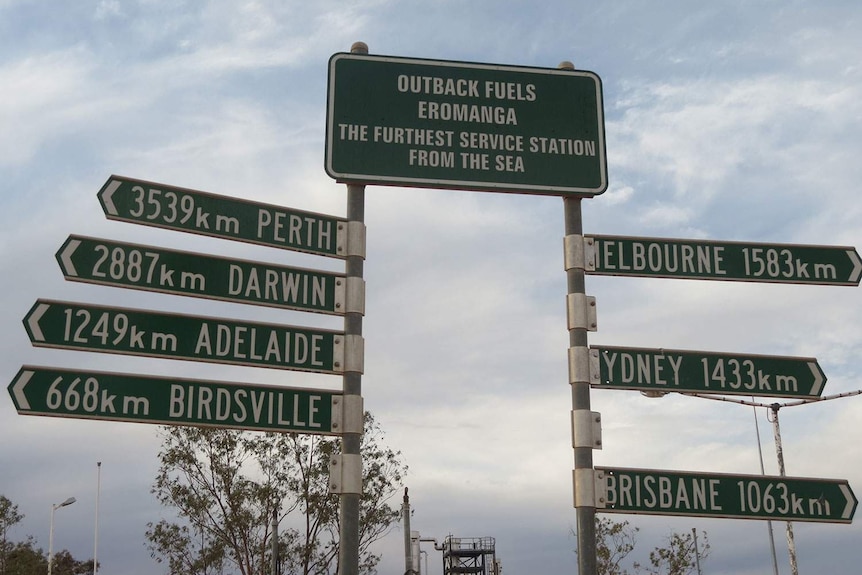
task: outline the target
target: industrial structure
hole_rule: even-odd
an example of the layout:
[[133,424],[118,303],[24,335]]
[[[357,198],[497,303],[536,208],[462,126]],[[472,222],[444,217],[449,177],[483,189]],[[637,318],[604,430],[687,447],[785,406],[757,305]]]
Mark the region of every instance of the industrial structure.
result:
[[470,538],[460,538],[449,535],[445,539],[443,545],[443,555],[444,575],[500,575],[500,569],[495,554],[495,541],[493,537]]

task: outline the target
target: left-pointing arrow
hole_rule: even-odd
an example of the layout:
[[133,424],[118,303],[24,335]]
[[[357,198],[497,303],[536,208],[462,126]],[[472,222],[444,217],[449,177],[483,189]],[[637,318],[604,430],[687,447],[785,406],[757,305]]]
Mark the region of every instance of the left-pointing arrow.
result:
[[35,372],[22,368],[10,386],[10,392],[18,410],[29,410],[31,407],[25,395],[24,390],[34,373]]
[[57,255],[57,258],[65,274],[69,276],[77,277],[78,275],[77,271],[72,261],[72,256],[76,250],[81,244],[80,240],[70,237]]
[[24,319],[25,327],[34,341],[45,341],[45,337],[39,324],[41,318],[50,307],[50,305],[45,303],[37,302]]
[[119,213],[113,200],[113,196],[120,186],[122,182],[115,179],[111,179],[104,189],[98,194],[99,199],[101,200],[107,215],[112,216],[117,216]]

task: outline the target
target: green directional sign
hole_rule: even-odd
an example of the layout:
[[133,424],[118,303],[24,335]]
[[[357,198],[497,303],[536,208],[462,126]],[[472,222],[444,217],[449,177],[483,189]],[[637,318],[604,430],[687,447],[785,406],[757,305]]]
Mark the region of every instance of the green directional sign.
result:
[[586,236],[584,240],[586,265],[585,270],[587,274],[666,278],[762,282],[775,283],[851,286],[858,286],[862,275],[862,260],[854,247],[726,242],[695,240],[601,236]]
[[338,418],[341,411],[341,395],[325,390],[295,388],[76,370],[43,367],[23,366],[7,388],[19,414],[171,425],[205,426],[248,430],[326,434],[337,434]]
[[215,256],[71,235],[57,253],[56,257],[67,280],[165,293],[336,315],[345,314],[346,283],[345,275],[265,263],[224,258]]
[[602,193],[608,187],[601,80],[593,72],[339,53],[330,58],[327,113],[326,172],[339,181],[392,185],[541,194],[592,196]]
[[39,299],[24,318],[24,325],[34,346],[142,356],[337,374],[347,371],[361,371],[361,339],[356,341],[340,332],[291,326],[101,306]]
[[336,217],[219,195],[120,176],[112,175],[97,194],[106,216],[110,219],[246,242],[267,246],[333,257],[344,258],[349,252],[346,220]]
[[590,346],[591,368],[591,385],[596,388],[621,389],[662,392],[690,392],[711,394],[801,398],[815,398],[821,395],[826,379],[816,359],[809,358],[718,353],[713,352],[595,346]]
[[689,516],[838,523],[851,523],[858,502],[846,480],[801,478],[755,475],[739,475],[596,467],[598,512]]

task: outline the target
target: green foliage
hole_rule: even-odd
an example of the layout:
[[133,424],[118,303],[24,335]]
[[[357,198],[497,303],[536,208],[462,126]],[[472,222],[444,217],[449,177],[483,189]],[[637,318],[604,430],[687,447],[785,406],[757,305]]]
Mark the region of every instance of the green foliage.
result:
[[0,529],[5,537],[6,532],[8,528],[18,523],[24,518],[23,514],[18,513],[18,507],[12,503],[9,499],[2,495],[0,495]]
[[596,517],[596,526],[597,575],[627,575],[628,571],[619,566],[621,562],[634,549],[636,542],[636,535],[639,529],[630,526],[628,521],[615,522],[607,518],[600,518]]
[[47,554],[40,548],[36,548],[34,540],[30,536],[26,541],[13,544],[8,544],[6,555],[7,559],[5,575],[33,575],[47,573]]
[[[161,505],[175,508],[186,523],[182,525],[163,521],[148,525],[147,537],[151,552],[159,560],[166,558],[172,573],[221,573],[226,561],[236,564],[243,575],[261,573],[265,559],[259,546],[270,536],[271,516],[280,497],[273,490],[272,476],[278,474],[279,457],[260,457],[260,452],[266,450],[268,438],[260,434],[245,434],[238,431],[188,427],[167,428],[160,454],[161,465],[152,490]],[[251,480],[246,473],[264,476],[262,481]]]
[[[710,548],[706,532],[702,532],[697,542],[697,552],[695,548],[695,539],[694,532],[683,534],[673,532],[667,537],[667,547],[656,547],[649,555],[649,565],[643,565],[635,561],[632,566],[636,575],[688,575],[696,572],[698,557],[701,563],[709,556]],[[627,575],[631,573],[621,565],[623,561],[635,548],[639,528],[631,526],[628,521],[617,522],[605,517],[596,516],[596,575]]]
[[8,529],[22,520],[25,515],[18,513],[18,506],[13,504],[6,496],[0,495],[0,575],[5,575],[7,572],[7,533]]
[[[44,575],[48,569],[48,560],[47,553],[37,546],[35,540],[29,536],[25,541],[13,543],[3,542],[3,548],[6,560],[3,571],[0,571],[3,575]],[[79,561],[73,558],[69,551],[63,550],[54,554],[52,572],[56,575],[84,575],[93,572],[93,560]]]
[[[278,531],[279,574],[284,575],[326,575],[338,571],[338,497],[329,494],[329,468],[331,456],[339,451],[340,439],[313,435],[244,432],[211,428],[163,427],[163,442],[159,457],[161,463],[152,491],[161,504],[176,511],[181,522],[163,520],[148,524],[147,545],[156,561],[167,563],[169,572],[196,575],[226,574],[265,575],[271,572],[272,519],[276,514],[280,525],[289,515],[291,528]],[[400,460],[400,453],[383,446],[383,433],[370,414],[366,413],[362,444],[364,492],[360,505],[360,553],[361,573],[372,574],[380,558],[370,552],[370,545],[385,534],[398,519],[398,512],[386,503],[400,487],[406,468]]]
[[[8,529],[23,520],[24,515],[18,512],[18,507],[4,496],[0,495],[0,546],[0,575],[44,575],[48,568],[48,554],[38,547],[33,537],[29,535],[25,541],[12,543],[7,540]],[[52,571],[56,575],[75,575],[93,573],[93,560],[83,561],[77,561],[66,549],[54,554]]]
[[[644,569],[648,575],[688,575],[696,572],[698,557],[701,562],[708,557],[710,549],[706,532],[702,532],[696,548],[694,532],[683,534],[673,532],[667,539],[667,547],[656,549],[649,554],[650,565]],[[636,569],[642,567],[636,563]]]
[[76,561],[67,550],[62,550],[54,554],[52,572],[55,575],[84,575],[93,573],[93,560],[83,561]]

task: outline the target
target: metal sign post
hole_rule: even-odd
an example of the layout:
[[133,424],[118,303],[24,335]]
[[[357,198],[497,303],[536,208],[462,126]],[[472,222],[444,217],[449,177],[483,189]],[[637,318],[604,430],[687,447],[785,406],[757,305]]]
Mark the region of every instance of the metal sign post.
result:
[[[331,492],[339,494],[340,503],[339,544],[339,575],[359,575],[360,537],[360,501],[363,489],[362,480],[361,442],[364,425],[364,416],[361,384],[362,368],[358,368],[345,369],[343,376],[343,393],[345,404],[345,422],[341,437],[342,453],[333,459],[333,467],[331,475]],[[365,186],[347,183],[347,219],[348,233],[351,238],[348,243],[355,248],[345,258],[345,271],[347,278],[361,283],[364,273],[365,243]],[[344,317],[344,328],[345,338],[356,341],[361,350],[363,314],[351,310]],[[351,49],[353,54],[368,54],[368,46],[361,42],[355,42]],[[354,241],[355,236],[362,239]]]
[[[573,484],[576,513],[578,553],[578,574],[583,575],[596,575],[596,543],[595,520],[596,507],[593,474],[593,440],[582,441],[578,434],[579,429],[593,429],[590,425],[583,426],[578,423],[584,419],[588,421],[595,416],[591,411],[590,388],[589,352],[586,326],[574,325],[569,317],[570,346],[569,351],[569,379],[571,387],[574,461]],[[568,294],[570,300],[585,300],[585,282],[582,255],[579,261],[570,262],[569,246],[575,244],[568,238],[580,238],[582,233],[581,198],[565,198],[566,265]]]
[[[597,570],[595,521],[596,507],[592,450],[600,446],[599,414],[591,411],[590,388],[590,365],[587,332],[596,329],[596,323],[594,318],[595,300],[586,297],[581,197],[564,197],[565,232],[564,249],[565,268],[567,275],[567,321],[570,335],[569,362],[569,379],[572,397],[572,441],[574,452],[573,486],[577,528],[578,570],[579,575],[595,575]],[[575,67],[569,62],[562,62],[559,69],[573,71]]]

